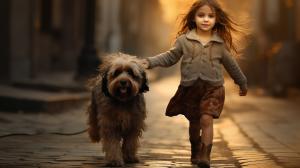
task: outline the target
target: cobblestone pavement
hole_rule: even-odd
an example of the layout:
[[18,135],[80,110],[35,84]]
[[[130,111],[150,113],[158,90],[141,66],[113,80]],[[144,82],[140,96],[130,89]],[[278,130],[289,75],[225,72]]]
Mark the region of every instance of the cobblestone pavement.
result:
[[[237,96],[237,92],[229,83],[227,91],[226,105],[220,120],[215,120],[214,132],[215,131],[213,151],[212,152],[212,167],[219,168],[241,167],[266,168],[288,167],[293,168],[300,167],[300,145],[299,140],[300,136],[298,132],[299,128],[299,107],[296,100],[291,101],[287,100],[280,100],[264,97],[259,97],[250,93],[249,96],[241,98]],[[54,115],[46,114],[27,114],[21,113],[11,114],[0,112],[0,136],[12,133],[40,134],[41,135],[27,136],[22,135],[16,136],[9,136],[0,139],[0,167],[65,167],[78,167],[95,168],[104,166],[103,154],[100,144],[91,144],[86,133],[69,136],[46,134],[51,132],[70,133],[86,129],[85,123],[86,117],[84,113],[85,106],[78,109]],[[148,117],[146,121],[148,127],[141,141],[141,145],[139,152],[141,163],[132,165],[126,165],[126,167],[196,167],[191,165],[189,161],[190,155],[190,147],[188,139],[188,122],[181,116],[170,118],[164,116],[164,110],[170,98],[177,88],[178,83],[178,79],[170,77],[161,81],[150,84],[150,92],[146,94]]]

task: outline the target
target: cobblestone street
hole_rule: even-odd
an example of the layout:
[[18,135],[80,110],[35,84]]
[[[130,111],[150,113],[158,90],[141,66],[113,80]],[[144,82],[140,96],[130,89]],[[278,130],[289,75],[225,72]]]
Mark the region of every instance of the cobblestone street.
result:
[[[300,167],[300,126],[299,122],[300,116],[300,99],[296,97],[292,99],[276,99],[257,95],[251,91],[247,97],[239,97],[237,89],[232,86],[232,82],[228,80],[226,89],[227,95],[224,110],[220,120],[215,120],[214,131],[214,144],[212,152],[212,167],[219,168],[241,167],[262,168],[275,168],[279,167],[294,168]],[[76,135],[61,135],[48,133],[72,133],[84,130],[86,118],[84,111],[85,107],[53,115],[49,114],[0,113],[0,137],[12,133],[21,135],[2,137],[0,141],[0,167],[7,168],[24,167],[78,167],[95,168],[104,166],[104,155],[99,144],[91,144],[86,133]],[[142,139],[139,154],[141,163],[132,165],[126,165],[126,167],[158,167],[197,167],[190,164],[190,146],[188,138],[188,121],[182,116],[171,118],[164,116],[164,110],[171,96],[175,93],[179,80],[173,76],[150,84],[150,92],[146,93],[146,98],[148,113],[147,122],[147,129]],[[31,134],[39,134],[31,136],[22,134]]]

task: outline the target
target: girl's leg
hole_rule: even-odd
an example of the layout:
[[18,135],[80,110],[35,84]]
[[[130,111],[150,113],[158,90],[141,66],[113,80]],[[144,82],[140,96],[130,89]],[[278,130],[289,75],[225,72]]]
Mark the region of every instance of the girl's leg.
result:
[[203,115],[202,115],[200,120],[202,132],[202,143],[208,144],[212,144],[213,140],[213,117],[210,115],[205,114]]
[[213,139],[213,117],[209,115],[205,114],[203,115],[202,115],[200,120],[202,132],[201,146],[200,155],[200,161],[198,162],[198,166],[202,168],[209,168],[210,166],[210,155],[212,147]]
[[197,164],[199,162],[200,156],[201,139],[200,134],[200,128],[201,130],[200,123],[200,119],[195,119],[197,120],[193,120],[189,121],[189,138],[191,145],[191,160],[192,164]]
[[199,120],[195,120],[189,121],[189,131],[190,141],[197,141],[199,139],[200,135],[200,128],[201,130],[200,122],[200,118]]

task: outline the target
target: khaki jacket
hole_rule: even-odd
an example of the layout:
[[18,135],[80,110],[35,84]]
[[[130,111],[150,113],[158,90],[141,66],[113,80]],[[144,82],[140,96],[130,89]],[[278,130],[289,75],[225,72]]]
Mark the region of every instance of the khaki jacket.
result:
[[148,57],[149,65],[149,69],[159,66],[163,67],[167,67],[171,66],[175,64],[182,58],[181,65],[181,85],[188,86],[192,85],[199,78],[205,81],[214,86],[223,85],[224,81],[222,65],[224,66],[226,70],[233,79],[235,83],[239,85],[242,89],[247,87],[247,80],[234,58],[232,56],[230,52],[226,49],[224,41],[215,33],[210,41],[206,45],[202,45],[199,38],[194,29],[185,34],[178,37],[173,47],[169,51],[165,52],[153,57]]

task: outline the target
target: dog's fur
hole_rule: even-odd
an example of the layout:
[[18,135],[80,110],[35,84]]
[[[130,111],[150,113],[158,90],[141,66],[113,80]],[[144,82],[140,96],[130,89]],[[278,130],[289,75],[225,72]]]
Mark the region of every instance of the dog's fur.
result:
[[140,137],[145,127],[144,121],[146,117],[145,101],[144,98],[143,93],[149,90],[147,83],[147,79],[145,71],[140,62],[136,57],[120,53],[105,56],[99,68],[100,74],[91,80],[90,84],[92,91],[91,102],[88,108],[88,132],[92,142],[98,142],[101,140],[105,154],[105,158],[108,166],[121,166],[125,163],[135,163],[139,161],[136,155]]

